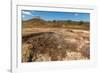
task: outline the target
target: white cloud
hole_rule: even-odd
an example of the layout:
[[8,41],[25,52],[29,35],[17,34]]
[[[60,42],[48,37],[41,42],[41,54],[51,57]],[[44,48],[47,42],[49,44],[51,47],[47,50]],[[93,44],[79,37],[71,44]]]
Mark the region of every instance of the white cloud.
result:
[[76,13],[73,15],[77,16],[80,14]]
[[22,11],[23,15],[32,15],[32,13],[28,11]]
[[25,16],[26,15],[22,15],[23,19]]

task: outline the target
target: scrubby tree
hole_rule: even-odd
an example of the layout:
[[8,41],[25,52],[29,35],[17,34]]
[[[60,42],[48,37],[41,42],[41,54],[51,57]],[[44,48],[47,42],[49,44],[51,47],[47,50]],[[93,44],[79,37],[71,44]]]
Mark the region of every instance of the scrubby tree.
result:
[[53,20],[54,23],[56,23],[56,20]]
[[68,23],[71,23],[73,21],[71,20],[67,20]]
[[80,20],[79,25],[81,25],[85,22],[81,21]]

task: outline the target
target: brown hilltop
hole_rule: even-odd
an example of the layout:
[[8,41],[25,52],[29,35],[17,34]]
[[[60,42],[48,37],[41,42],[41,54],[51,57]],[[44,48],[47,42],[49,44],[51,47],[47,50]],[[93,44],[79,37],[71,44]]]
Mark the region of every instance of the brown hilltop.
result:
[[37,27],[40,27],[44,25],[46,25],[46,21],[40,18],[32,18],[32,19],[24,21],[22,21],[23,27],[35,27],[33,26]]

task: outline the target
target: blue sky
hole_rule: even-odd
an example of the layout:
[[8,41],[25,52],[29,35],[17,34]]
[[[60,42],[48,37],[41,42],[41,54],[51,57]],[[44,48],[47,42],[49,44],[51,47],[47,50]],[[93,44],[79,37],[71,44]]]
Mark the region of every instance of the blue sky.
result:
[[27,20],[31,19],[35,17],[39,17],[45,20],[67,20],[80,21],[90,21],[90,14],[89,13],[85,13],[71,12],[57,12],[45,11],[41,11],[27,10],[22,10],[22,17],[21,15],[22,19],[23,20]]

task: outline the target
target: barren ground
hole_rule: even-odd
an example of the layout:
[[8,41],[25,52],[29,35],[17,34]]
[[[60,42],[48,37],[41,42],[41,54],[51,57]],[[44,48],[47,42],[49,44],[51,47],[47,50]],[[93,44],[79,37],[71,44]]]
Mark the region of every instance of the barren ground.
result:
[[[88,30],[78,30],[72,29],[58,28],[25,28],[23,29],[22,30],[22,35],[25,36],[36,33],[47,32],[53,32],[61,35],[63,39],[71,44],[71,46],[70,46],[71,48],[65,48],[67,49],[66,52],[66,57],[62,58],[58,56],[57,59],[58,57],[58,61],[61,60],[86,60],[90,58],[90,50],[89,45],[90,47],[90,41],[89,37],[90,33]],[[23,46],[22,51],[22,60],[23,62],[27,62],[29,57],[30,57],[30,54],[29,49],[33,46],[30,44],[25,43],[27,42],[23,42],[22,45]],[[48,56],[50,55],[46,53],[42,54],[41,53],[37,55],[36,54],[36,58],[34,61],[50,61],[52,60],[51,57],[52,56]],[[33,57],[31,59],[33,60],[35,57],[35,56],[31,56]]]

